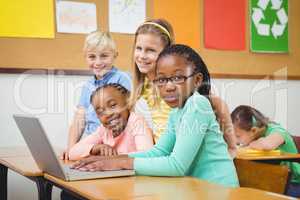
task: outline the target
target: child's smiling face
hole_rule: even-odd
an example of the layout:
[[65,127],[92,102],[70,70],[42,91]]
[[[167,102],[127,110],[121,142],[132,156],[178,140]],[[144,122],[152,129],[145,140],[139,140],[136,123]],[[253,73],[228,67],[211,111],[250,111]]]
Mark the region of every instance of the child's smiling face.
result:
[[140,72],[146,74],[153,71],[155,67],[156,61],[159,54],[163,49],[164,45],[159,36],[158,36],[151,34],[139,34],[136,39],[136,42],[134,52],[134,59],[137,66]]
[[[186,100],[193,94],[194,90],[200,86],[202,82],[202,73],[195,73],[195,67],[192,63],[188,62],[186,58],[173,54],[175,55],[168,55],[160,58],[157,64],[157,72],[155,80],[156,84],[158,87],[160,95],[169,106],[173,108],[179,107],[183,107]],[[165,84],[159,84],[159,82],[165,82]],[[170,78],[174,80],[172,82]]]
[[85,56],[87,63],[89,67],[93,72],[96,76],[98,80],[99,79],[105,75],[106,73],[112,69],[113,63],[116,57],[116,53],[111,49],[109,48],[104,48],[99,50],[97,49],[90,49],[86,51],[86,55]]
[[103,88],[93,97],[92,105],[93,103],[94,108],[99,119],[105,128],[112,130],[113,134],[114,137],[118,136],[125,128],[126,127],[129,116],[129,111],[127,103],[127,97],[120,91],[116,88],[111,86],[107,86],[109,87]]

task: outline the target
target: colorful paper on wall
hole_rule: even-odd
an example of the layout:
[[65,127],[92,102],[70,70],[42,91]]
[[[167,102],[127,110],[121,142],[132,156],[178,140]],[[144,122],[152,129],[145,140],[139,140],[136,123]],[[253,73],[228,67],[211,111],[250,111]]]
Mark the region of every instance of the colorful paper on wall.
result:
[[109,0],[109,29],[111,32],[126,33],[131,33],[129,34],[135,33],[135,32],[139,25],[143,23],[145,21],[146,17],[146,1],[144,0]]
[[55,34],[54,23],[54,10],[53,6],[54,0],[3,0],[0,3],[0,37],[11,37],[50,38],[54,38]]
[[200,0],[190,0],[186,1],[180,0],[153,0],[153,6],[154,18],[163,18],[167,20],[172,24],[174,31],[175,35],[176,43],[181,43],[186,44],[196,49],[200,49],[200,25],[199,21],[200,21],[199,17],[200,9],[202,9],[200,5]]
[[272,53],[288,52],[288,0],[250,0],[250,8],[251,30],[251,51],[256,52],[268,52]]
[[205,47],[208,48],[224,50],[245,50],[245,43],[246,15],[246,0],[204,0],[204,38]]
[[70,1],[58,1],[56,5],[56,10],[57,28],[57,32],[70,33],[89,33],[97,30],[97,24],[96,5],[93,3],[74,2]]

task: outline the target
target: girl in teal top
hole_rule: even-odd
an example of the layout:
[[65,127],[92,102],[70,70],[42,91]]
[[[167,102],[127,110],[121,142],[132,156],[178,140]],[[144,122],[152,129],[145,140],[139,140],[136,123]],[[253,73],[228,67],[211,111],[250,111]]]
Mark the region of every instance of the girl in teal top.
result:
[[199,94],[204,94],[209,95],[210,87],[210,77],[206,66],[198,54],[190,47],[183,45],[172,45],[162,51],[158,57],[156,69],[156,76],[154,83],[159,89],[160,95],[169,106],[173,108],[169,116],[167,131],[161,136],[154,148],[146,152],[134,153],[127,156],[121,156],[110,159],[98,157],[89,158],[76,163],[73,167],[83,170],[101,170],[124,169],[135,169],[137,175],[164,176],[192,176],[215,183],[226,186],[235,187],[239,186],[234,164],[228,153],[226,144],[222,136],[215,114],[207,97]]
[[[231,114],[232,119],[238,143],[242,146],[248,146],[249,148],[263,150],[272,150],[277,149],[283,152],[294,153],[298,153],[296,146],[290,134],[283,127],[276,123],[272,122],[256,109],[245,105],[241,105],[236,108]],[[288,187],[287,194],[293,196],[300,197],[300,164],[295,162],[282,162],[281,164],[287,165],[290,169],[292,173],[291,183]]]

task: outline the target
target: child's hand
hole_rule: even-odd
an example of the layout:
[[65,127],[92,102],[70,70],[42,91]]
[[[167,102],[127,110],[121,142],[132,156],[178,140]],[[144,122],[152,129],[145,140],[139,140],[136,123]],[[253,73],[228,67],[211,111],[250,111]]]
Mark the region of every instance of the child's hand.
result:
[[265,142],[264,138],[260,138],[250,143],[248,147],[252,149],[263,150],[264,150]]
[[228,151],[231,157],[234,158],[236,157],[237,153],[237,147],[233,147],[235,148],[228,148]]
[[97,156],[90,156],[86,158],[80,160],[74,163],[70,168],[75,169],[83,171],[99,171],[112,170],[129,169],[133,169],[133,158],[130,158],[126,155],[122,155],[118,156],[109,157]]
[[118,155],[117,151],[112,147],[108,145],[104,144],[97,144],[99,145],[94,145],[92,149],[91,150],[90,154],[92,155],[107,156],[113,156]]
[[62,156],[61,154],[60,159],[65,160],[69,160],[69,149],[65,149],[62,153]]

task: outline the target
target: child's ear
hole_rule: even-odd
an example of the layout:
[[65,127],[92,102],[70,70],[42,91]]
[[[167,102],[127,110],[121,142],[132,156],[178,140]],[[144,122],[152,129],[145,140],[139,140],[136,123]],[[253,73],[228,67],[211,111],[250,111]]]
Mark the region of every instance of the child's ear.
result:
[[194,81],[196,88],[199,88],[202,84],[203,80],[203,76],[202,73],[197,73],[196,75],[195,73]]
[[114,58],[117,58],[119,54],[117,51],[114,53]]
[[264,131],[265,127],[257,127],[255,126],[250,129],[250,130],[253,136],[260,136],[263,131]]

